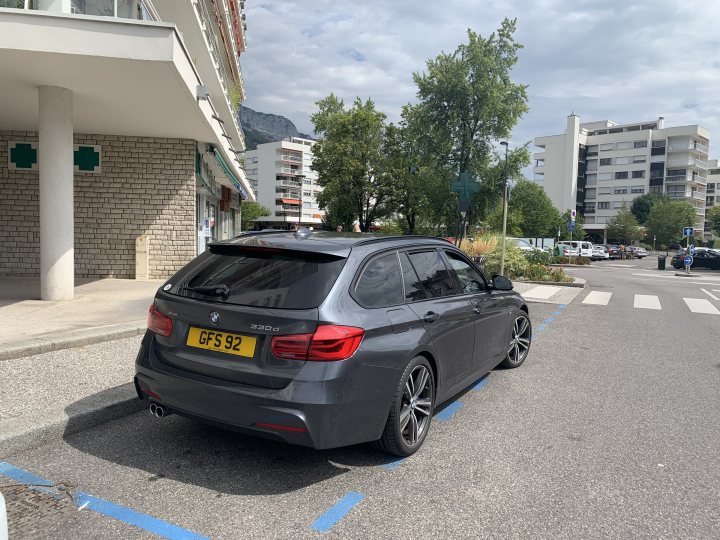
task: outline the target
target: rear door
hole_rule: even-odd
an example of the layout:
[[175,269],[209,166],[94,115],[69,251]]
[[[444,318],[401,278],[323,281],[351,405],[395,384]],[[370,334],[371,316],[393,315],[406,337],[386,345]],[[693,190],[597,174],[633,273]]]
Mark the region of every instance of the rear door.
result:
[[425,329],[431,337],[436,350],[443,377],[447,384],[451,384],[471,369],[473,365],[475,338],[475,327],[472,306],[467,296],[459,294],[455,281],[437,249],[416,250],[400,253],[406,299],[409,306],[422,321]]
[[346,260],[340,256],[269,249],[234,248],[226,252],[212,253],[182,276],[167,292],[159,292],[155,301],[157,309],[172,319],[173,329],[170,337],[155,335],[155,356],[162,362],[174,368],[217,379],[269,388],[284,388],[303,367],[304,361],[275,358],[270,349],[273,335],[310,334],[316,330],[318,322],[318,307],[333,286]]

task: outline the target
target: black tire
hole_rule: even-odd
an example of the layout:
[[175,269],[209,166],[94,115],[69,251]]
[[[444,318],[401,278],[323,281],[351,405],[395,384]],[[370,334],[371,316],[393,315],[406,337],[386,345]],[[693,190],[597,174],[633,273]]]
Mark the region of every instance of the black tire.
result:
[[[383,434],[374,446],[387,453],[403,457],[410,456],[418,450],[427,436],[430,426],[435,404],[435,384],[433,372],[427,359],[421,356],[417,356],[411,360],[404,372],[397,387]],[[414,443],[412,443],[413,436],[412,425],[415,429]],[[422,380],[425,374],[427,380]],[[414,387],[422,385],[419,389]]]
[[519,311],[515,316],[511,329],[510,336],[510,340],[505,359],[500,365],[506,368],[517,368],[524,362],[528,355],[532,339],[532,327],[528,315],[523,311]]

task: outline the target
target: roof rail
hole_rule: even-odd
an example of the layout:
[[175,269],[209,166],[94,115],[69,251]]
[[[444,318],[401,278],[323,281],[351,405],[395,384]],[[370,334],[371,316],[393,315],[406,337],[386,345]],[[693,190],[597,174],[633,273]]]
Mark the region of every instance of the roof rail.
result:
[[266,229],[258,231],[248,231],[242,232],[233,238],[238,238],[247,236],[262,235],[272,234],[287,233],[291,233],[292,231],[277,229]]
[[364,245],[377,242],[390,241],[394,240],[415,239],[438,240],[445,240],[441,237],[436,237],[421,235],[396,235],[394,236],[385,236],[363,239],[354,244],[356,246]]

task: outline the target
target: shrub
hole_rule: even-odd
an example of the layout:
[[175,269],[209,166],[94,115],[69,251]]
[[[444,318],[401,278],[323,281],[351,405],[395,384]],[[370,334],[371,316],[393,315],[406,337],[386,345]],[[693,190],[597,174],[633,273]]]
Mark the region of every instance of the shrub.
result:
[[459,247],[469,256],[474,257],[487,256],[497,247],[501,244],[499,236],[495,235],[484,234],[476,238],[471,242],[464,238]]
[[526,259],[532,264],[549,264],[552,262],[553,256],[550,252],[544,251],[534,250],[530,251],[524,252]]
[[587,258],[583,257],[560,257],[554,256],[552,260],[552,264],[564,264],[585,265],[589,265],[591,261]]
[[[505,252],[505,264],[504,275],[509,278],[524,277],[529,268],[530,264],[523,254],[521,250],[514,245],[506,243]],[[488,276],[500,273],[501,259],[501,245],[499,242],[492,251],[486,255],[488,259],[484,266],[485,272]]]

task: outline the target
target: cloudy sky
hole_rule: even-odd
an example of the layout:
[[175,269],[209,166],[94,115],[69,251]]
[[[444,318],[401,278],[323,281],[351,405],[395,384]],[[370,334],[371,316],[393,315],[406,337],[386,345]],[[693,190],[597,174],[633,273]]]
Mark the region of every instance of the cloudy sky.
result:
[[627,123],[665,117],[667,125],[702,124],[718,141],[711,145],[711,158],[720,158],[720,33],[716,30],[720,16],[720,3],[715,0],[429,0],[359,0],[287,0],[275,1],[249,0],[246,4],[249,49],[241,58],[247,93],[246,105],[258,111],[280,114],[291,119],[301,132],[313,132],[309,116],[317,109],[313,103],[332,92],[349,102],[357,96],[372,99],[391,121],[398,121],[402,105],[416,100],[412,72],[424,70],[426,60],[443,52],[451,52],[466,39],[467,27],[486,37],[497,28],[504,17],[517,18],[517,40],[525,46],[512,75],[514,81],[528,85],[530,111],[516,126],[511,143],[519,146],[537,136],[563,133],[567,116],[573,110],[584,121],[607,119]]

